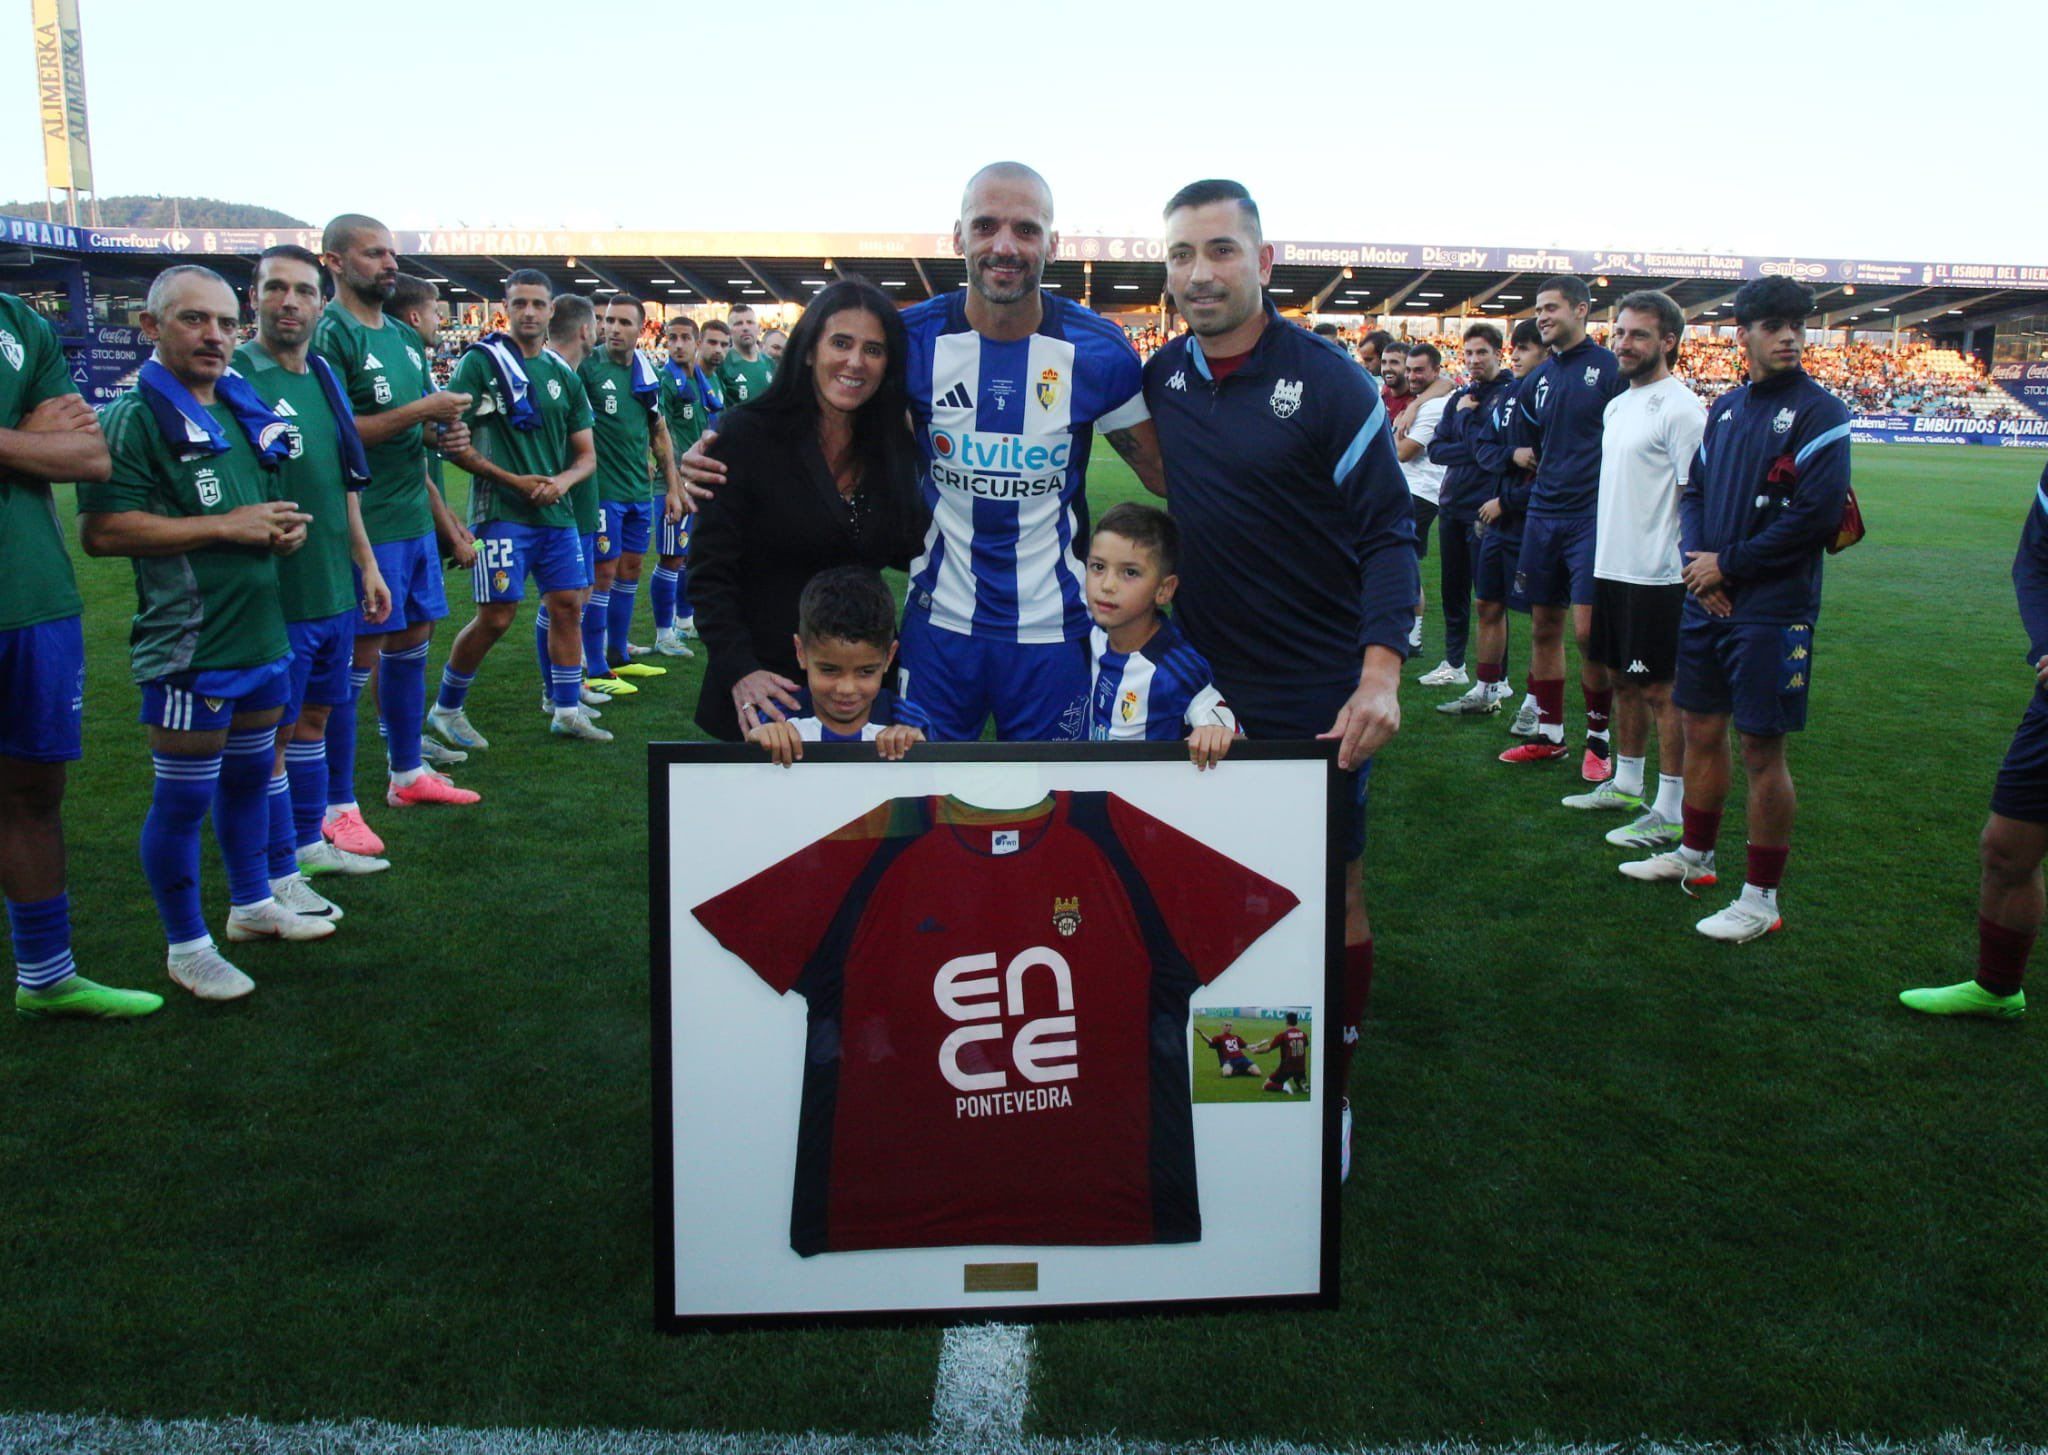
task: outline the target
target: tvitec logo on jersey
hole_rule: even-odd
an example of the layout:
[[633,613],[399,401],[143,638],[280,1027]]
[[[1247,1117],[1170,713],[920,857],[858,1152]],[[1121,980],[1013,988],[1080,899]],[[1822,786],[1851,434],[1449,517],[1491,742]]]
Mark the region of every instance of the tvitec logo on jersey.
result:
[[990,499],[1019,499],[1058,493],[1066,487],[1072,454],[1072,440],[1067,434],[1031,436],[997,432],[955,431],[935,427],[930,431],[933,484]]

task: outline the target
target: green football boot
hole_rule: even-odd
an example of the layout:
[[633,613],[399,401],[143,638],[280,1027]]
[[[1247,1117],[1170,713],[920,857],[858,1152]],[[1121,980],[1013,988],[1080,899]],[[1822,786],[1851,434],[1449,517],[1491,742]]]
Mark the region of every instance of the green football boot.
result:
[[38,991],[17,986],[15,1001],[16,1014],[30,1019],[78,1018],[85,1019],[111,1019],[141,1017],[157,1011],[163,1004],[163,998],[151,992],[119,989],[100,985],[80,975],[74,974],[50,989]]
[[1951,985],[1911,989],[1901,992],[1898,998],[1907,1008],[1927,1014],[1951,1016],[1962,1015],[2001,1019],[2015,1019],[2024,1016],[2026,1003],[2023,989],[2004,997],[1991,993],[1971,979]]

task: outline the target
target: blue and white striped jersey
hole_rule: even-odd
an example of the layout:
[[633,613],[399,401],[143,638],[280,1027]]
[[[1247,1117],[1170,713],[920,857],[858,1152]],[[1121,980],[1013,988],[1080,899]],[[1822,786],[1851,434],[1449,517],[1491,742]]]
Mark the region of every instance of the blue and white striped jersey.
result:
[[913,565],[909,609],[926,611],[934,626],[980,638],[1031,644],[1080,641],[1089,629],[1076,544],[1086,540],[1083,488],[1093,429],[1116,430],[1147,420],[1141,361],[1118,326],[1056,294],[1043,293],[1044,315],[1037,332],[1023,341],[994,341],[977,334],[967,320],[964,292],[958,291],[907,309],[910,410],[924,466],[920,485],[933,517],[923,552]]
[[842,734],[828,727],[817,717],[808,687],[800,688],[797,694],[799,707],[788,719],[797,729],[801,740],[809,742],[836,743],[873,741],[885,727],[899,725],[915,728],[929,739],[933,732],[931,718],[921,707],[886,688],[879,692],[871,708],[869,720],[857,734]]
[[1160,617],[1158,630],[1141,648],[1127,654],[1110,651],[1107,633],[1098,626],[1090,631],[1092,677],[1086,736],[1092,740],[1137,741],[1173,741],[1183,739],[1193,727],[1213,725],[1235,727],[1235,720],[1213,682],[1210,665],[1167,618]]

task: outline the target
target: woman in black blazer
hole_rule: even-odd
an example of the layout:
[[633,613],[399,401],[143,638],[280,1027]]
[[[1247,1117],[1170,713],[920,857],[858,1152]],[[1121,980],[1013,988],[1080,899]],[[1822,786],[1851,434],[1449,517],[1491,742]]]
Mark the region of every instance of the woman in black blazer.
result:
[[704,504],[692,535],[690,586],[696,626],[710,656],[694,720],[712,736],[737,742],[755,724],[795,708],[800,675],[794,647],[800,593],[814,575],[834,566],[905,567],[921,548],[927,516],[917,492],[915,446],[907,422],[906,335],[893,300],[863,279],[841,278],[817,294],[790,336],[772,384],[760,398],[729,412],[708,453],[726,465],[726,478]]

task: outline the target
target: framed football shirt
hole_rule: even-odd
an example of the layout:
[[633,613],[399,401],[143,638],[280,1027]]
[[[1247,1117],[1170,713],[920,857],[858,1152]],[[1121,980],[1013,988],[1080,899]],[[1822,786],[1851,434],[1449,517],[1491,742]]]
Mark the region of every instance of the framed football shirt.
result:
[[1108,792],[1057,791],[1032,809],[987,812],[941,796],[894,799],[693,909],[694,916],[777,993],[799,992],[810,1006],[790,1245],[799,1253],[963,1244],[1107,1244],[1199,1241],[1201,1230],[1184,1031],[1191,993],[1217,979],[1255,939],[1297,906],[1297,895]]
[[[1198,774],[1179,743],[918,744],[902,762],[882,762],[871,744],[815,744],[787,771],[746,745],[656,744],[649,747],[656,1326],[668,1330],[841,1322],[1065,1317],[1230,1308],[1327,1309],[1337,1301],[1337,1098],[1314,1076],[1292,1096],[1249,1107],[1213,1104],[1199,1089],[1215,1073],[1189,1031],[1220,1006],[1250,1022],[1265,1008],[1335,1016],[1341,969],[1343,876],[1329,835],[1345,800],[1330,745],[1241,742],[1220,770]],[[1256,1200],[1236,1195],[1246,1165],[1268,1169]]]

